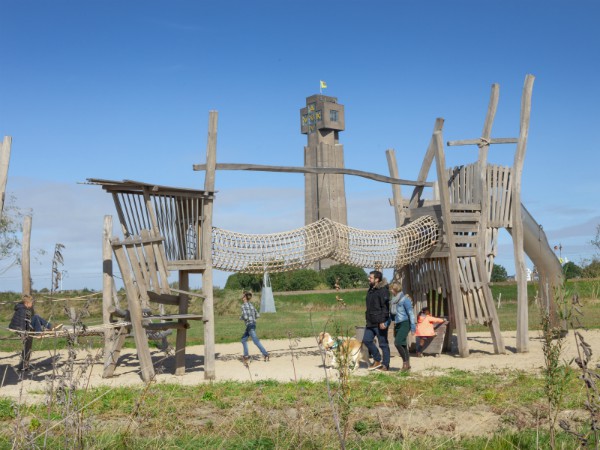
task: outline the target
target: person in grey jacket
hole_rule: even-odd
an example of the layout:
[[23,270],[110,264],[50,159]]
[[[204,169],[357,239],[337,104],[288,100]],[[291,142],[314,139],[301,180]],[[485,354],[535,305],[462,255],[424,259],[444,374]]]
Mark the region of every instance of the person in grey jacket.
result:
[[406,371],[410,370],[410,358],[408,348],[407,338],[409,331],[414,335],[416,328],[416,322],[412,302],[410,296],[402,292],[400,283],[393,281],[390,285],[390,292],[392,296],[390,303],[390,318],[395,322],[394,333],[395,339],[394,344],[400,355],[403,361],[402,371]]

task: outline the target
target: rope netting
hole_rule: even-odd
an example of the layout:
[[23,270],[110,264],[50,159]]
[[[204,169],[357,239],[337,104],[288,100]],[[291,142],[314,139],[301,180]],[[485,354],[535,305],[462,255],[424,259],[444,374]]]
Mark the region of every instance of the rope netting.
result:
[[405,226],[390,230],[373,231],[354,228],[325,219],[320,220],[301,228],[282,233],[251,235],[214,228],[212,235],[213,267],[220,270],[245,273],[282,272],[306,268],[320,260],[329,258],[339,262],[359,267],[399,268],[417,259],[425,253],[438,241],[438,225],[431,216],[422,216]]

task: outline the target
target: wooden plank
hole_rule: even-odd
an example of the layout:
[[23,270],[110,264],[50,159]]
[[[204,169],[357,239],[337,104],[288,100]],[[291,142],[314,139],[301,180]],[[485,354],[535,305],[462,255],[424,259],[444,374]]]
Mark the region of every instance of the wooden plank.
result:
[[[411,186],[431,187],[432,183],[424,181],[417,181],[402,179],[397,179],[369,172],[346,168],[328,167],[306,167],[278,166],[260,165],[240,163],[218,163],[215,170],[242,170],[267,172],[290,173],[330,174],[351,175],[391,184],[397,184]],[[206,170],[206,164],[198,164],[193,166],[195,171],[202,171]]]
[[199,314],[194,314],[186,313],[180,314],[175,314],[153,315],[144,317],[145,320],[153,320],[151,321],[158,320],[166,321],[181,320],[202,320],[203,316]]
[[[142,379],[146,382],[151,381],[155,375],[146,333],[142,326],[142,318],[143,320],[139,291],[135,284],[135,280],[137,280],[137,274],[133,276],[124,246],[113,246],[113,250],[119,266],[127,294],[128,304],[137,352],[141,370]],[[141,273],[139,278],[141,281]]]
[[146,291],[150,301],[161,304],[166,305],[179,305],[179,295],[164,294],[160,294],[152,291]]
[[[187,328],[178,328],[176,337],[175,374],[178,375],[185,375],[185,358],[187,334]],[[184,294],[180,294],[179,313],[179,323],[184,323],[185,321],[180,317],[183,316],[188,315],[188,308],[189,298]],[[189,276],[187,272],[181,271],[183,272],[179,272],[179,286],[185,290],[189,289]],[[201,316],[199,316],[200,320]]]
[[[483,143],[482,138],[478,138],[472,139],[450,141],[447,142],[447,146],[454,146],[475,145],[479,145]],[[493,138],[488,140],[490,144],[514,144],[518,143],[518,138]]]

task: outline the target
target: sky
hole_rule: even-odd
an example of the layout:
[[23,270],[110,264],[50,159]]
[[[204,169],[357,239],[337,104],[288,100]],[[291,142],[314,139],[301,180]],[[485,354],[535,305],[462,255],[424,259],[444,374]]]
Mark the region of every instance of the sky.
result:
[[[93,1],[55,1],[0,0],[0,135],[13,137],[7,189],[21,210],[33,214],[31,248],[46,251],[31,264],[33,289],[51,288],[51,259],[56,243],[64,244],[63,289],[102,289],[102,235],[104,215],[117,216],[111,198],[99,187],[82,184],[87,178],[124,179],[203,190],[205,176],[191,167],[205,162],[209,110],[219,111],[217,162],[302,166],[306,136],[300,133],[300,113],[308,96],[318,93],[320,79],[328,84],[323,94],[334,96],[345,108],[346,130],[340,133],[346,167],[387,175],[386,149],[395,149],[401,179],[416,180],[437,116],[445,119],[443,141],[480,137],[493,82],[500,85],[500,101],[491,137],[518,137],[521,92],[526,74],[535,75],[529,136],[522,181],[522,202],[545,232],[551,245],[561,246],[561,255],[578,264],[595,256],[591,243],[599,223],[600,149],[595,134],[600,123],[600,84],[596,81],[600,70],[600,4],[596,1],[355,1]],[[246,233],[272,233],[304,226],[304,184],[303,175],[232,171],[218,171],[213,226]],[[355,177],[345,176],[349,226],[376,230],[395,228],[390,185]],[[0,260],[0,290],[21,291],[21,270]],[[448,167],[476,161],[477,147],[445,147]],[[514,272],[511,240],[503,231],[496,263]],[[490,152],[490,163],[512,165],[516,145],[497,145]],[[223,287],[228,273],[216,272],[214,285]]]

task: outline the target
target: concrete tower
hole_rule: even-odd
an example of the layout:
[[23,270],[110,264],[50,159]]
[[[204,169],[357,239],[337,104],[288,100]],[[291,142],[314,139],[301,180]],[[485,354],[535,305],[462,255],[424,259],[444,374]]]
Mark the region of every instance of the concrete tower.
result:
[[[329,167],[340,168],[344,167],[343,145],[339,143],[339,132],[345,129],[344,107],[337,102],[337,98],[318,94],[306,98],[306,106],[300,110],[301,122],[301,133],[307,134],[307,145],[304,149],[304,161],[305,167]],[[344,180],[344,175],[320,174],[305,174],[305,224],[310,224],[322,218],[328,218],[338,223],[347,224],[347,213]],[[328,267],[334,262],[330,261],[322,261],[317,269]]]

